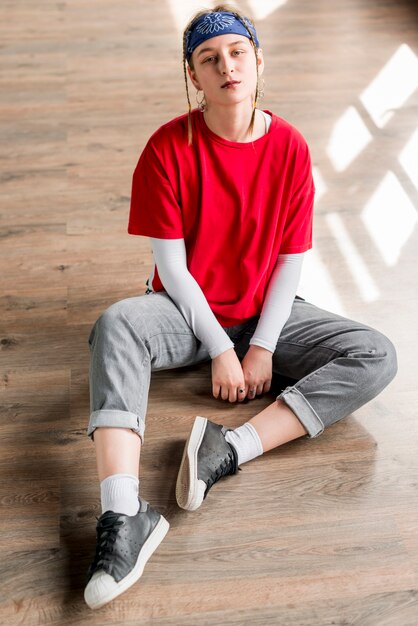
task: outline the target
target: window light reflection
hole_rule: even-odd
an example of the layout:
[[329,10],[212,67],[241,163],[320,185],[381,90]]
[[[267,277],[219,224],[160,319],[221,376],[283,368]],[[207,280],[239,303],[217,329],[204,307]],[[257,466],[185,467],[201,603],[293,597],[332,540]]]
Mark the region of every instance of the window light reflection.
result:
[[394,266],[399,259],[402,247],[408,240],[413,232],[418,218],[417,213],[411,201],[393,172],[389,171],[383,179],[378,188],[365,207],[361,216],[371,238],[380,252],[383,259],[388,266]]
[[[219,4],[215,0],[207,1],[202,3],[202,0],[183,0],[180,2],[177,0],[167,0],[178,31],[182,31],[186,24],[196,12],[205,8],[214,8],[215,4]],[[278,9],[286,4],[288,0],[248,0],[248,5],[250,9],[249,14],[257,21],[262,20],[268,17]],[[247,12],[237,1],[231,0],[227,3],[245,13]]]
[[[183,0],[180,2],[177,0],[167,0],[178,31],[182,32],[185,26],[194,14],[198,11],[202,9],[202,2],[198,0]],[[204,7],[212,8],[215,6],[214,1],[203,3]]]
[[402,44],[392,57],[375,78],[359,97],[361,101],[378,128],[383,128],[393,115],[395,110],[400,108],[415,90],[418,86],[418,58],[408,45]]
[[254,16],[254,20],[260,20],[264,19],[270,15],[279,8],[287,3],[287,0],[248,0],[248,4],[251,10],[251,14]]
[[347,316],[328,269],[322,261],[318,252],[318,246],[314,243],[314,247],[305,253],[302,268],[302,272],[297,294],[316,305],[323,308],[334,312],[343,316]]
[[404,148],[401,152],[399,156],[399,161],[410,178],[412,182],[418,191],[418,127],[409,140]]
[[326,215],[326,220],[331,231],[344,258],[348,269],[351,274],[364,302],[372,302],[379,298],[379,291],[361,255],[357,249],[348,232],[340,215],[336,213],[330,213]]
[[318,167],[313,167],[312,170],[315,188],[315,202],[318,203],[321,198],[328,190],[328,188],[320,171]]
[[326,151],[336,171],[340,172],[345,170],[350,164],[369,143],[373,138],[355,107],[350,106],[343,114],[335,124]]

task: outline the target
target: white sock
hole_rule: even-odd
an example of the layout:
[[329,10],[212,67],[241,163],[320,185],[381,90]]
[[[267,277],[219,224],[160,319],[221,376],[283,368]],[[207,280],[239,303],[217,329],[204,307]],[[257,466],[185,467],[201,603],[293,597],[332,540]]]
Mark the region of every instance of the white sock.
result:
[[263,454],[263,449],[261,440],[256,430],[251,423],[247,422],[242,426],[232,431],[228,431],[225,436],[226,441],[234,447],[238,455],[238,466]]
[[139,480],[134,475],[126,474],[116,474],[108,477],[102,481],[100,485],[101,491],[101,499],[102,513],[110,510],[119,513],[131,516],[136,515],[139,509],[139,503],[138,499],[139,489]]

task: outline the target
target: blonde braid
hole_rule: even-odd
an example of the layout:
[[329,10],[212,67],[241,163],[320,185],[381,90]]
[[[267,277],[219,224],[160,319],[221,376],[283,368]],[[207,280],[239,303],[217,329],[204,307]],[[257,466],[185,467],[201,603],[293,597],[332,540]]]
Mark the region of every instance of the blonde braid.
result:
[[192,131],[191,110],[191,104],[189,95],[187,75],[186,62],[186,38],[187,32],[185,31],[183,35],[183,67],[184,75],[188,105],[188,146],[192,145]]

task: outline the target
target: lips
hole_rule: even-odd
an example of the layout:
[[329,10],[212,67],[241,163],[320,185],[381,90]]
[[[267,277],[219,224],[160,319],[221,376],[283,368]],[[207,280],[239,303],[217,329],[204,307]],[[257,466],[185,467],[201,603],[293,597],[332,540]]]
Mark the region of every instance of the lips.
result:
[[223,88],[236,84],[238,84],[241,82],[239,81],[229,81],[225,83],[222,85],[222,89]]

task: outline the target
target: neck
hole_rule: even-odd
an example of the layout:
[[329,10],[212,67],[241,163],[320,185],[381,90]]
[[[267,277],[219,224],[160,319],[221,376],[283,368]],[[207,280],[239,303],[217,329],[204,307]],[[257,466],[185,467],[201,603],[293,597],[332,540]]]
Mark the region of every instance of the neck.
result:
[[217,135],[231,142],[239,142],[244,143],[253,141],[264,133],[260,126],[260,121],[256,110],[255,122],[252,135],[247,131],[251,120],[252,113],[252,109],[248,102],[242,102],[229,107],[209,106],[204,113],[204,119],[209,129]]

